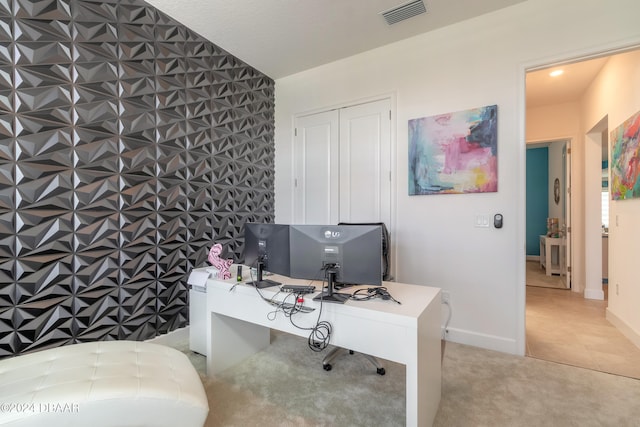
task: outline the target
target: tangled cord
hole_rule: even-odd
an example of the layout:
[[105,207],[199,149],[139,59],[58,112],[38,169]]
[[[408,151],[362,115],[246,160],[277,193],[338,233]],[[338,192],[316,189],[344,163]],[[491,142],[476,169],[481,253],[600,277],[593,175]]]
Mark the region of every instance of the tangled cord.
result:
[[350,298],[357,301],[364,301],[376,298],[380,298],[384,300],[390,300],[395,302],[398,304],[402,304],[398,300],[394,299],[388,291],[386,287],[373,287],[371,288],[366,288],[355,290]]
[[[303,330],[311,330],[310,334],[308,338],[308,347],[315,352],[320,352],[328,347],[332,331],[332,326],[330,322],[326,321],[321,321],[320,318],[322,314],[323,303],[322,298],[326,275],[323,275],[320,297],[320,304],[317,321],[314,326],[306,328],[295,324],[292,317],[288,317],[293,326]],[[298,294],[296,300],[302,299],[302,295]],[[319,274],[325,271],[324,267],[320,270]]]
[[318,321],[308,338],[308,345],[310,349],[316,352],[320,352],[324,350],[329,344],[330,337],[332,332],[332,326],[329,322],[325,321]]
[[[297,313],[310,313],[316,309],[309,307],[303,305],[303,300],[301,300],[302,294],[292,293],[288,293],[283,300],[277,300],[274,298],[282,292],[277,292],[271,299],[264,297],[261,292],[260,294],[263,300],[276,308],[276,309],[268,314],[268,320],[274,320],[278,312],[282,312],[288,318]],[[293,297],[294,301],[293,303],[286,301],[291,297]]]
[[328,347],[332,331],[332,326],[330,322],[321,320],[320,319],[322,312],[322,300],[321,302],[317,320],[315,325],[311,327],[303,327],[294,323],[293,317],[289,317],[291,324],[297,328],[303,330],[309,330],[310,334],[308,338],[308,347],[315,352],[320,352]]
[[[273,311],[267,314],[268,320],[274,321],[279,312],[283,313],[290,321],[293,326],[299,329],[311,331],[308,340],[308,345],[311,350],[315,352],[320,352],[328,347],[332,331],[332,326],[330,322],[320,320],[322,313],[322,299],[320,299],[320,306],[318,312],[318,317],[314,326],[308,327],[301,326],[295,323],[293,319],[293,315],[299,313],[309,313],[315,311],[315,308],[308,307],[304,305],[304,294],[295,292],[289,293],[281,300],[277,300],[276,296],[280,294],[280,291],[274,294],[272,298],[266,298],[260,289],[256,287],[256,290],[261,298],[269,304],[275,307]],[[291,297],[293,297],[293,302],[287,302]],[[323,279],[323,289],[325,283]]]

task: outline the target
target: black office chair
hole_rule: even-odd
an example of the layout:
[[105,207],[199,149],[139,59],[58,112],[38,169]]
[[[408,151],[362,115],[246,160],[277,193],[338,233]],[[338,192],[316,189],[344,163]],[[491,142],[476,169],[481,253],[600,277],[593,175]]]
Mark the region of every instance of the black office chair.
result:
[[[347,350],[343,348],[339,347],[335,347],[327,354],[323,360],[323,368],[325,371],[329,371],[333,368],[331,362],[339,356],[346,352]],[[380,375],[385,375],[386,371],[378,359],[371,355],[363,354],[366,359],[373,364],[376,369],[376,373]],[[353,350],[349,350],[349,354],[354,354]]]
[[390,261],[390,234],[385,224],[381,222],[361,223],[353,223],[341,222],[337,225],[359,225],[366,226],[377,225],[381,226],[382,230],[382,271],[383,275],[382,279],[385,281],[393,281],[393,277],[391,276]]
[[[342,222],[337,225],[380,225],[382,228],[382,251],[383,281],[393,281],[390,270],[390,235],[386,226],[384,223],[348,223]],[[332,361],[348,350],[339,347],[334,347],[323,359],[322,363],[324,371],[330,371],[332,368]],[[376,373],[380,375],[385,375],[386,371],[378,359],[371,355],[363,354],[366,359],[373,364],[376,369]],[[349,350],[349,354],[354,354],[353,350]]]

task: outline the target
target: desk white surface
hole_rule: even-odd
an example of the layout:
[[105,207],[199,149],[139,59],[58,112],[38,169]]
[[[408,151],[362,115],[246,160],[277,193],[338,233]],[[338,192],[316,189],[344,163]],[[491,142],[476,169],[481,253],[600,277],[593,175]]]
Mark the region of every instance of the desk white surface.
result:
[[[441,355],[440,318],[441,304],[439,288],[390,282],[385,282],[384,286],[401,305],[389,300],[348,301],[344,304],[323,303],[321,320],[331,322],[333,329],[330,344],[406,365],[406,426],[427,426],[432,424],[439,405],[441,393]],[[238,363],[269,345],[270,335],[269,330],[274,329],[307,338],[310,331],[297,328],[281,313],[274,319],[266,315],[274,311],[274,307],[261,299],[254,287],[231,280],[208,279],[207,285],[207,375],[214,375]],[[304,327],[312,327],[317,322],[320,303],[312,300],[313,295],[306,295],[304,305],[316,308],[314,312],[295,314],[295,323]],[[309,281],[275,275],[268,278],[286,284],[309,284]],[[267,298],[272,298],[279,290],[276,286],[259,290]],[[342,292],[351,293],[360,287],[350,287]],[[288,294],[280,293],[275,299],[283,299]],[[322,282],[314,282],[319,292]]]

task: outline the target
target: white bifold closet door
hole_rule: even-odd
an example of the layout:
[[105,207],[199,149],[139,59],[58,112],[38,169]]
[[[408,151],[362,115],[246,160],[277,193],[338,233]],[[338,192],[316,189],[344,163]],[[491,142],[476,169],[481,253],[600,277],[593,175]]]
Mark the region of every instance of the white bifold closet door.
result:
[[340,222],[383,222],[391,228],[391,138],[390,99],[386,99],[298,117],[295,124],[294,167],[294,222],[302,224],[336,224]]

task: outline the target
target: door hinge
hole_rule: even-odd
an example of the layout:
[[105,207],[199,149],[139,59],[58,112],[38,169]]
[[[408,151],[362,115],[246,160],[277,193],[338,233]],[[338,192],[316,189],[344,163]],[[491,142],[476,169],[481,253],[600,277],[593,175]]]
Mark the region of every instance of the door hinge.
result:
[[571,154],[571,148],[568,148],[567,150],[567,154]]
[[571,272],[572,270],[571,266],[567,266],[567,272]]
[[294,178],[294,188],[297,188],[298,186],[298,182],[297,178]]
[[294,128],[294,136],[297,136],[297,128]]
[[571,227],[567,227],[567,233],[571,233]]
[[389,120],[391,120],[391,110],[389,110]]

